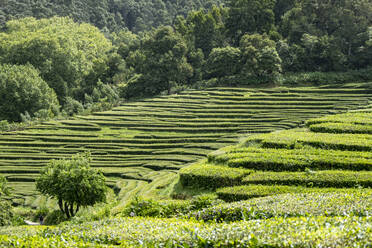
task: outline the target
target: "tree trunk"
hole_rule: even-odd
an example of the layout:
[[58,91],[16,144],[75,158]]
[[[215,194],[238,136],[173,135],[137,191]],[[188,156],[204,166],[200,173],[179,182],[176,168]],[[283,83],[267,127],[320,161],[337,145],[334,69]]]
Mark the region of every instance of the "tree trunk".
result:
[[69,209],[71,217],[74,217],[75,215],[74,211],[73,207],[74,209],[73,204],[72,202],[70,205],[70,208]]
[[64,214],[63,204],[62,199],[58,199],[58,203],[59,207],[63,214]]
[[70,219],[71,218],[69,210],[69,207],[66,201],[64,205],[65,209],[65,213],[67,217],[67,219]]

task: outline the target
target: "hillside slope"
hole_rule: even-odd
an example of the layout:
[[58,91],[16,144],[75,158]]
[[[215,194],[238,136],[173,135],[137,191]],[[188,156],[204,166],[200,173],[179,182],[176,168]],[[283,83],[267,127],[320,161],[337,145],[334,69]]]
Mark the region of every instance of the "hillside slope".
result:
[[[338,201],[336,195],[330,198],[325,195],[319,198],[319,194],[356,194],[353,198],[341,200],[345,203],[355,201],[362,203],[363,196],[358,194],[366,194],[366,204],[360,204],[365,208],[356,210],[359,213],[368,212],[372,206],[372,139],[371,130],[372,111],[332,115],[306,121],[307,128],[278,131],[271,133],[252,136],[248,138],[241,144],[223,148],[208,155],[208,161],[200,163],[181,169],[181,181],[184,185],[198,188],[207,186],[215,189],[219,198],[228,201],[235,201],[270,196],[279,196],[271,198],[270,209],[265,207],[259,211],[266,211],[264,216],[281,216],[281,212],[287,216],[292,216],[302,215],[298,211],[313,216],[318,211],[324,214],[324,208],[320,208],[322,204],[333,202],[326,209],[327,215],[338,209],[341,204],[335,204],[334,200]],[[231,218],[235,220],[242,218],[246,219],[251,217],[242,215],[247,210],[248,216],[252,209],[261,205],[258,201],[249,202],[245,205],[241,203],[233,205],[227,204],[196,214],[197,218],[201,218],[205,220],[222,218],[218,214],[229,208],[229,214],[223,218]],[[294,194],[316,194],[312,197],[301,198]],[[281,194],[292,194],[287,197],[277,195]],[[344,215],[348,211],[344,208],[345,212],[334,215]],[[275,204],[281,206],[276,209]],[[328,200],[321,204],[324,199]]]
[[92,154],[94,167],[102,169],[108,178],[108,184],[120,190],[120,198],[126,198],[136,194],[148,196],[161,193],[173,182],[179,169],[202,158],[212,151],[235,143],[240,139],[255,133],[263,133],[295,127],[307,119],[356,108],[367,105],[371,98],[371,89],[345,87],[336,89],[328,88],[284,88],[262,89],[234,88],[213,88],[203,91],[186,91],[177,95],[163,96],[125,104],[110,111],[97,113],[90,116],[79,116],[72,120],[56,121],[46,123],[23,131],[0,134],[0,173],[5,175],[15,189],[16,201],[22,204],[25,199],[36,194],[33,182],[39,171],[49,160],[68,157],[75,153],[89,150]]

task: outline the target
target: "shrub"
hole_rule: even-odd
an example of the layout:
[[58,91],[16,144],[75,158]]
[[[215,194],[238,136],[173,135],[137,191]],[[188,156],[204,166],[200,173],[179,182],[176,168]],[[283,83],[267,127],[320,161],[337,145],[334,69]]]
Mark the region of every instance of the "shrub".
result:
[[362,125],[346,123],[322,123],[318,124],[314,124],[309,126],[309,128],[312,132],[329,133],[344,133],[365,134],[372,134],[372,125]]
[[372,187],[372,171],[362,171],[358,172],[350,171],[313,171],[311,172],[259,172],[253,173],[243,179],[243,183],[250,184],[263,184],[294,185],[298,185],[320,187],[356,187],[360,186],[365,187]]
[[370,216],[370,211],[372,207],[371,191],[363,192],[363,190],[350,193],[333,193],[335,192],[324,193],[284,194],[231,203],[226,203],[214,206],[190,213],[189,217],[194,217],[199,220],[210,221],[224,221],[229,222],[233,221],[257,219],[266,219],[278,217],[304,216],[302,217],[311,216]]
[[225,201],[231,201],[248,200],[248,199],[282,194],[293,193],[309,193],[318,192],[322,193],[331,192],[338,193],[342,192],[347,193],[364,192],[368,192],[372,193],[372,191],[366,189],[342,188],[319,188],[295,186],[270,185],[269,185],[245,185],[241,186],[238,186],[222,188],[218,189],[216,192],[219,198]]
[[213,162],[227,165],[231,167],[241,167],[260,170],[285,171],[287,170],[292,171],[306,170],[306,168],[317,169],[335,169],[358,170],[371,170],[372,162],[372,157],[371,153],[367,152],[339,151],[335,150],[319,149],[304,147],[300,149],[281,149],[265,148],[247,147],[228,151],[224,154],[210,154],[208,157],[209,162]]
[[243,177],[251,173],[253,171],[236,168],[232,168],[221,166],[215,166],[203,163],[199,163],[180,169],[180,181],[183,186],[187,186],[205,188],[209,188],[214,189],[220,187],[236,185],[240,184]]

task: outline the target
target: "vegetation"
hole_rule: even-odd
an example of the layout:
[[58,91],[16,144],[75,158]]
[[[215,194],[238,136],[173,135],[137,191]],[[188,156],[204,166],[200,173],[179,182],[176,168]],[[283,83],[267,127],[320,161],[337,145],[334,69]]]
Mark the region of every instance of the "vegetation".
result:
[[51,117],[55,116],[59,110],[59,104],[55,93],[41,77],[40,78],[39,72],[30,65],[21,66],[19,65],[10,65],[4,64],[0,66],[0,119],[3,119],[13,121],[21,121],[21,115],[28,115],[28,113],[32,114],[36,116]]
[[40,176],[36,181],[36,188],[42,193],[57,199],[60,210],[65,214],[68,219],[76,214],[81,207],[92,205],[98,202],[102,202],[106,200],[106,192],[105,179],[102,173],[90,168],[89,164],[91,159],[89,154],[79,154],[73,156],[71,160],[53,160],[49,162],[49,164],[42,169]]
[[[113,188],[123,203],[136,195],[151,198],[155,196],[170,195],[179,169],[196,162],[214,150],[233,144],[238,140],[253,133],[264,133],[297,126],[305,119],[322,116],[330,112],[359,107],[368,103],[369,89],[346,85],[341,89],[299,88],[254,89],[240,88],[211,88],[207,90],[189,90],[176,95],[167,95],[145,100],[125,103],[111,111],[99,112],[89,116],[77,116],[72,120],[50,121],[14,132],[2,133],[0,137],[0,173],[7,177],[10,185],[15,189],[13,200],[17,204],[39,207],[40,198],[33,182],[38,176],[40,170],[52,159],[70,158],[72,154],[80,153],[89,150],[92,156],[91,166],[102,171],[107,178],[106,184]],[[360,168],[367,168],[370,157],[366,152],[354,153],[343,151],[325,151],[318,149],[311,149],[312,158],[325,168],[331,163],[329,158],[331,153],[341,161],[343,168],[356,171]],[[284,156],[300,157],[303,150],[280,150]],[[296,159],[301,169],[317,167],[305,159]],[[248,148],[269,154],[277,153],[276,149]],[[208,189],[214,185],[205,180],[204,184]],[[221,153],[215,159],[224,157]],[[205,172],[201,166],[200,174]],[[227,169],[226,174],[234,170]]]
[[369,217],[331,217],[317,216],[304,218],[274,218],[263,221],[259,220],[244,221],[227,224],[209,224],[193,221],[188,221],[176,219],[136,218],[121,218],[107,219],[78,225],[70,224],[58,227],[52,227],[30,228],[18,227],[1,230],[0,244],[6,246],[14,245],[32,247],[48,246],[55,247],[92,246],[96,247],[119,246],[141,246],[145,247],[164,246],[182,246],[186,247],[209,246],[218,247],[235,246],[250,247],[267,245],[281,247],[292,245],[301,247],[322,246],[334,247],[355,246],[368,246],[370,242]]
[[356,216],[360,217],[365,216],[368,218],[371,207],[371,196],[370,191],[364,192],[362,190],[346,193],[345,189],[345,193],[335,192],[328,192],[288,194],[283,194],[232,203],[225,203],[200,210],[190,214],[190,216],[207,221],[225,221],[230,222],[242,220],[265,219],[284,217],[333,216]]
[[[35,221],[41,215],[46,217],[46,224],[62,224],[48,227],[0,227],[0,246],[45,247],[305,247],[367,247],[371,242],[372,131],[371,126],[372,37],[371,0],[348,0],[338,1],[304,0],[155,1],[141,0],[90,1],[84,0],[49,1],[0,0],[0,225],[22,225],[24,219]],[[8,188],[15,188],[11,196]]]
[[2,176],[0,176],[0,207],[1,211],[0,216],[0,226],[9,225],[11,220],[13,216],[13,214],[10,202],[6,197],[10,195],[10,189],[7,183],[7,180]]
[[[308,120],[309,129],[279,131],[267,134],[253,135],[240,144],[223,148],[208,155],[208,166],[204,166],[206,174],[214,169],[223,168],[227,171],[236,169],[235,167],[255,170],[241,180],[234,181],[236,186],[230,187],[227,183],[216,191],[219,198],[228,201],[235,201],[255,198],[262,199],[266,196],[284,197],[283,205],[290,206],[290,201],[282,194],[288,194],[289,197],[297,197],[300,193],[305,195],[304,207],[297,201],[299,211],[305,214],[313,215],[312,211],[305,210],[311,200],[307,194],[321,196],[321,198],[313,201],[320,204],[315,207],[320,208],[322,196],[329,194],[357,194],[354,199],[358,201],[363,197],[358,194],[370,195],[370,187],[372,186],[370,134],[359,134],[359,129],[352,132],[348,129],[339,130],[339,134],[322,133],[326,130],[311,129],[312,125],[329,124],[339,124],[357,122],[361,125],[368,126],[368,121],[372,116],[370,111],[365,112],[352,112],[345,114],[324,117]],[[278,212],[274,207],[271,213],[258,213],[251,209],[256,205],[256,201],[252,199],[252,207],[245,208],[241,202],[235,204],[225,204],[223,208],[213,207],[194,214],[204,220],[234,221],[249,218],[250,213],[258,218],[269,218],[277,216]],[[189,185],[187,181],[193,174],[192,167],[186,167],[180,173],[181,181],[185,186]],[[221,174],[219,179],[210,180],[210,186],[216,181],[223,182]],[[270,207],[279,200],[270,198]],[[324,212],[325,216],[336,208],[331,208]],[[282,215],[292,216],[286,209]],[[203,171],[203,164],[198,166],[198,171]],[[362,208],[368,210],[370,206],[363,206]],[[334,205],[345,206],[341,202]],[[293,216],[302,215],[296,212]],[[204,180],[203,185],[209,184]],[[363,124],[363,118],[367,120]],[[196,182],[194,185],[199,186]]]
[[61,104],[65,104],[68,97],[72,97],[78,100],[82,101],[85,93],[91,94],[97,83],[97,79],[106,69],[107,52],[111,49],[111,44],[96,27],[86,24],[78,24],[67,18],[53,17],[55,18],[37,20],[33,18],[28,18],[17,20],[7,22],[6,31],[0,34],[0,46],[1,56],[0,60],[2,63],[19,64],[31,64],[40,71],[40,75],[56,93]]

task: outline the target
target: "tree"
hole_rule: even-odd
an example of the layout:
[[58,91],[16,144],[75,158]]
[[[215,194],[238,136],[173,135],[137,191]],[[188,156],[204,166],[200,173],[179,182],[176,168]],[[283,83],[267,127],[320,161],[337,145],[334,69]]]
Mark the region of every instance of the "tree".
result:
[[83,100],[84,93],[92,91],[101,74],[105,73],[107,60],[107,53],[112,49],[112,45],[98,29],[88,24],[80,24],[73,22],[71,18],[52,17],[54,18],[37,20],[34,18],[27,18],[10,21],[6,24],[6,31],[0,34],[0,61],[4,63],[23,65],[30,64],[40,71],[40,75],[56,93],[61,104],[63,104],[67,95],[77,100]]
[[233,75],[238,73],[240,68],[241,53],[240,49],[228,46],[223,48],[214,48],[211,53],[207,61],[207,65],[208,69],[207,70],[210,77],[221,77]]
[[10,202],[4,197],[6,197],[10,195],[10,189],[8,185],[7,186],[7,182],[6,178],[0,175],[0,210],[1,208],[0,215],[0,226],[9,225],[10,223],[10,221],[13,215]]
[[194,44],[194,49],[201,49],[206,58],[214,47],[222,46],[223,42],[223,29],[222,14],[220,8],[215,6],[208,13],[204,13],[204,10],[194,11],[190,12],[186,20],[186,24],[189,30],[192,39]]
[[246,33],[252,34],[255,33],[267,33],[273,28],[275,20],[274,10],[275,4],[275,0],[229,0],[229,7],[230,7],[226,23],[226,27],[228,35],[230,36],[234,44],[238,44],[241,37]]
[[276,46],[275,42],[271,40],[265,35],[255,34],[251,35],[246,34],[242,38],[240,42],[240,48],[242,52],[242,62],[243,66],[242,71],[243,75],[250,77],[250,76],[259,77],[270,80],[272,79],[281,72],[281,60],[276,50]]
[[127,61],[128,65],[134,68],[134,72],[133,77],[128,80],[128,86],[127,97],[152,95],[157,94],[163,91],[170,91],[172,84],[185,84],[192,75],[193,70],[186,57],[187,53],[187,47],[185,41],[180,34],[176,33],[171,27],[167,26],[165,27],[161,27],[149,34],[143,38],[140,49],[133,52],[128,56]]
[[9,121],[20,121],[22,117],[19,115],[28,112],[33,117],[38,111],[47,111],[49,117],[52,117],[58,113],[59,104],[55,93],[39,75],[39,73],[32,65],[14,65],[4,64],[0,66],[0,119],[5,119]]
[[[296,6],[289,11],[283,16],[280,28],[282,35],[288,40],[290,45],[295,44],[303,46],[307,44],[302,42],[313,36],[315,41],[322,50],[317,51],[318,54],[325,54],[321,57],[332,56],[325,59],[332,62],[336,60],[342,60],[342,63],[336,63],[322,66],[322,70],[337,70],[341,71],[347,69],[358,68],[370,65],[364,58],[364,52],[360,53],[368,40],[368,35],[364,35],[368,32],[368,27],[372,25],[372,7],[371,0],[342,0],[338,1],[310,0],[303,0],[297,2]],[[332,58],[334,50],[337,54],[336,58]],[[368,63],[359,63],[363,61]]]
[[89,153],[73,155],[71,159],[51,160],[46,167],[42,169],[40,177],[36,181],[36,188],[42,193],[57,199],[60,210],[65,214],[68,219],[74,216],[79,211],[80,207],[88,206],[100,202],[104,202],[106,199],[107,188],[105,184],[105,178],[101,172],[90,168],[89,163],[92,161]]

